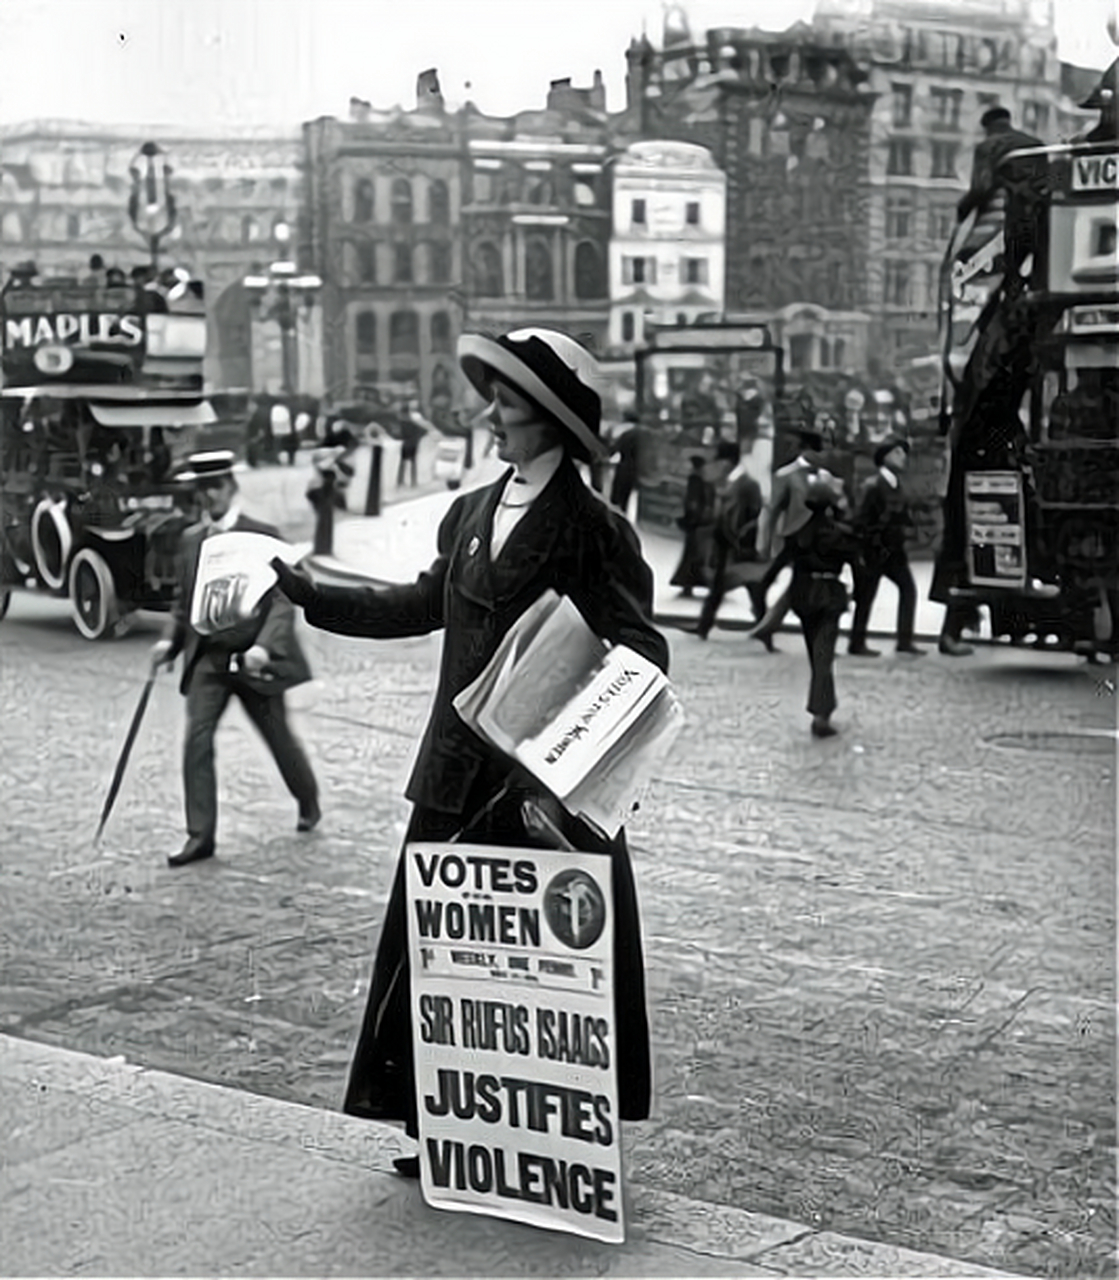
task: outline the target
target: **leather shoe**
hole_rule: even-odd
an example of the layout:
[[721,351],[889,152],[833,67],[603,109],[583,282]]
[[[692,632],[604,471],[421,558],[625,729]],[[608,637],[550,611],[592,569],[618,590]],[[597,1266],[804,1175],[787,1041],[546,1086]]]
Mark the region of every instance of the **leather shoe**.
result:
[[942,637],[938,644],[938,649],[941,654],[956,657],[965,657],[973,654],[974,650],[971,646],[957,639],[949,637]]
[[400,1176],[411,1179],[418,1179],[420,1175],[420,1163],[417,1155],[393,1158],[394,1169]]
[[900,654],[905,654],[913,656],[924,656],[926,650],[914,644],[907,644],[903,645],[899,644],[896,648],[896,652]]
[[306,807],[301,805],[296,828],[298,832],[311,832],[318,824],[323,816],[317,801]]
[[873,658],[880,656],[880,651],[864,645],[849,647],[848,652],[848,656],[855,656]]
[[759,584],[747,584],[747,593],[749,597],[754,617],[759,621],[763,618],[766,612],[766,595]]
[[192,837],[185,844],[181,850],[168,856],[168,864],[173,867],[178,867],[186,865],[212,857],[215,851],[213,842],[204,838]]
[[811,732],[814,737],[821,738],[826,738],[837,735],[838,731],[826,718],[818,717],[813,719],[811,726]]

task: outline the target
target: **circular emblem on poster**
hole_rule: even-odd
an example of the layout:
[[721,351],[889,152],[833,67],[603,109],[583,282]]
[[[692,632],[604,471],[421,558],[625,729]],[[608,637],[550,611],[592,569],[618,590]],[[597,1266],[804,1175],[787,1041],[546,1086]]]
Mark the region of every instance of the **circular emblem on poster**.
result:
[[571,949],[582,950],[594,945],[602,935],[606,919],[605,897],[594,878],[580,869],[571,869],[557,874],[546,887],[543,900],[546,919],[554,935]]
[[73,351],[69,347],[54,345],[48,345],[39,348],[35,351],[33,359],[36,367],[40,372],[49,375],[61,375],[66,373],[73,367],[74,361]]

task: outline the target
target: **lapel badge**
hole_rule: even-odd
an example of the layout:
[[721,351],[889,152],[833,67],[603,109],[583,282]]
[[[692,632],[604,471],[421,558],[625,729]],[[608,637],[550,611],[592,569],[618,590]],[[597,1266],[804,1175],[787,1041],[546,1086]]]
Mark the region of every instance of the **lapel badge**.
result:
[[467,551],[468,556],[473,557],[477,552],[480,546],[480,541],[479,537],[475,535],[470,540],[468,544]]

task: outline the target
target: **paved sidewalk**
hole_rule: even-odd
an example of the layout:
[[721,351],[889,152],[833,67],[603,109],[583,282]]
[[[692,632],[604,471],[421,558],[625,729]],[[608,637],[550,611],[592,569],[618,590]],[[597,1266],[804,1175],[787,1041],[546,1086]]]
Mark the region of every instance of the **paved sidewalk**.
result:
[[384,1126],[93,1056],[0,1035],[0,1114],[4,1116],[0,1164],[0,1274],[24,1276],[584,1276],[765,1276],[994,1277],[1005,1273],[805,1227],[795,1223],[632,1186],[628,1190],[628,1240],[618,1247],[476,1215],[438,1211],[426,1207],[417,1184],[391,1174],[391,1159],[402,1151],[400,1131]]
[[[444,490],[387,506],[380,517],[342,516],[336,521],[333,568],[337,571],[349,569],[384,581],[406,581],[429,565],[435,554],[436,534],[441,518],[457,495]],[[662,624],[684,624],[698,620],[703,597],[683,598],[670,583],[682,550],[682,541],[648,526],[637,526],[646,558],[655,573],[655,615]],[[916,632],[919,639],[934,643],[939,634],[944,608],[927,598],[933,570],[932,561],[915,561],[912,566],[918,593]],[[870,635],[893,638],[896,626],[897,592],[891,583],[883,581],[871,614]],[[743,629],[752,623],[752,614],[747,593],[741,588],[730,592],[720,608],[717,625]],[[501,473],[502,464],[492,457],[481,461],[468,475],[467,487],[487,483]],[[779,578],[768,598],[773,602],[788,579],[786,574]],[[799,630],[796,615],[789,613],[783,626],[787,630]],[[852,614],[850,609],[844,618],[843,631],[849,627]]]

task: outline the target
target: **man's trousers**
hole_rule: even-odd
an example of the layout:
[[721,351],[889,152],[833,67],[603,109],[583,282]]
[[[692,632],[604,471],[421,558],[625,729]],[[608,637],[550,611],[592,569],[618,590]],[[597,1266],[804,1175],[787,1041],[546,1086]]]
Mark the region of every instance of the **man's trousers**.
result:
[[853,651],[865,647],[871,612],[881,579],[885,577],[895,585],[899,594],[896,643],[903,649],[913,644],[917,598],[916,586],[905,552],[901,550],[882,560],[872,560],[865,564],[854,566],[854,589],[855,611],[849,638],[849,646]]
[[193,674],[186,696],[187,724],[183,757],[184,794],[187,832],[190,837],[213,843],[217,822],[217,791],[215,769],[214,733],[231,696],[236,694],[273,755],[287,788],[303,810],[313,808],[317,800],[317,785],[306,754],[288,724],[283,693],[264,695],[228,675],[199,666]]

